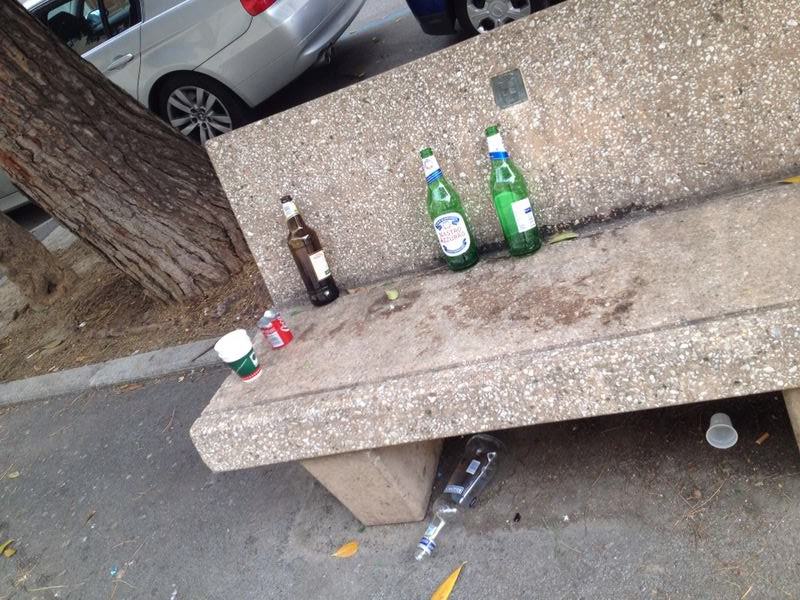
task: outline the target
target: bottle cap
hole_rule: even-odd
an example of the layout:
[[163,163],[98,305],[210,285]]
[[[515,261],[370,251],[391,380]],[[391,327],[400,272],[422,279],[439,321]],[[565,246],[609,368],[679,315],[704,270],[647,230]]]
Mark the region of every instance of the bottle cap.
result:
[[499,125],[493,125],[488,127],[485,131],[485,134],[488,138],[488,136],[495,135],[499,133]]
[[283,204],[284,203],[291,202],[292,200],[292,196],[287,194],[280,198],[280,202]]
[[419,151],[420,158],[425,158],[429,157],[433,155],[433,150],[429,147],[424,147]]

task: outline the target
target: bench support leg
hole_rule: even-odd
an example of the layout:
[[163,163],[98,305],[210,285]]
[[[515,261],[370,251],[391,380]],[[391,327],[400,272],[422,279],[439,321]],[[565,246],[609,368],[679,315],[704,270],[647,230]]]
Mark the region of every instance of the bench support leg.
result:
[[786,406],[798,445],[800,448],[800,388],[797,389],[785,390],[784,389],[783,394]]
[[428,441],[322,457],[300,461],[303,466],[365,525],[379,525],[420,521],[425,517],[442,445],[441,440]]

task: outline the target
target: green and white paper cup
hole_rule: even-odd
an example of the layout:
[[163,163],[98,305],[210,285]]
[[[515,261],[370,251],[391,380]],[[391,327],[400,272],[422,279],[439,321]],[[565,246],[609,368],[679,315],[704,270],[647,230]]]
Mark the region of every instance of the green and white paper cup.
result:
[[227,364],[244,382],[252,382],[261,375],[262,370],[248,334],[244,329],[238,329],[220,338],[214,347],[221,360]]

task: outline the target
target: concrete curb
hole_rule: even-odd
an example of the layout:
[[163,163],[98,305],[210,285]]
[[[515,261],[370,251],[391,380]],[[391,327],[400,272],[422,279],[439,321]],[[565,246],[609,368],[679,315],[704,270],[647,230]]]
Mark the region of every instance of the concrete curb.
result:
[[67,370],[60,372],[0,384],[0,407],[62,394],[74,393],[86,390],[164,376],[183,371],[220,364],[212,347],[218,338],[214,338],[112,360],[106,362]]

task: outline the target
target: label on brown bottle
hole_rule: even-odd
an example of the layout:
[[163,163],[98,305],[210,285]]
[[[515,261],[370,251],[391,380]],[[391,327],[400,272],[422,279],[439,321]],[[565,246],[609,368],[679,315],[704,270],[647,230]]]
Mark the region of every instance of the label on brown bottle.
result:
[[322,281],[331,276],[331,272],[324,254],[322,250],[308,256],[311,263],[318,281]]
[[294,202],[293,201],[290,201],[282,203],[282,207],[286,220],[287,220],[299,214],[299,212]]

